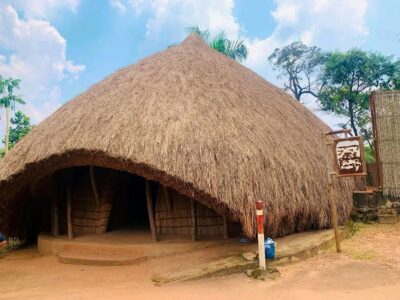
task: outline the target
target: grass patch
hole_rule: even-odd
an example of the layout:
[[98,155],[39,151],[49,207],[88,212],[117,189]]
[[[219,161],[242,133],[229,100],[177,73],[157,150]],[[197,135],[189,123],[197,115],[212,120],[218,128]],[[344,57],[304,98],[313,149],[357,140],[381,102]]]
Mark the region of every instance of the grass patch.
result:
[[23,245],[23,241],[20,240],[16,238],[12,238],[14,239],[10,239],[7,244],[4,248],[0,249],[0,258],[2,257],[8,252],[14,249],[17,249]]
[[361,260],[371,260],[375,258],[376,256],[376,255],[373,251],[369,250],[370,251],[362,252],[351,252],[350,254],[354,259]]
[[346,222],[345,225],[349,230],[350,237],[354,236],[357,233],[362,229],[364,228],[365,224],[360,222],[355,222],[350,220]]

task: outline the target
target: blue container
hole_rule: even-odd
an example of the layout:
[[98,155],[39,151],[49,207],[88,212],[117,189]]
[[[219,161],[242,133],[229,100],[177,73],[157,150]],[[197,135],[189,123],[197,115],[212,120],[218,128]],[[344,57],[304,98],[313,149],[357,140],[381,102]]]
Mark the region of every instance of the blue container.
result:
[[274,259],[275,257],[275,243],[272,239],[268,237],[264,242],[265,250],[265,255],[266,259]]

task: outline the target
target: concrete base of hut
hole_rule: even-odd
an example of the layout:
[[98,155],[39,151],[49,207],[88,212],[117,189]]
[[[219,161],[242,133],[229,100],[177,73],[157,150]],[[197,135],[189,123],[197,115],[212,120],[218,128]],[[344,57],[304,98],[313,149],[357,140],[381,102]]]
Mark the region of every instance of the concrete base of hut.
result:
[[252,243],[242,244],[238,242],[238,238],[206,240],[201,240],[193,242],[189,239],[180,237],[168,237],[167,239],[153,242],[150,233],[144,230],[134,230],[127,229],[123,230],[117,230],[101,234],[86,235],[70,239],[65,235],[55,237],[49,234],[42,233],[38,237],[38,249],[41,254],[46,255],[58,255],[60,262],[72,264],[111,266],[135,264],[151,258],[188,253],[212,247],[221,247],[225,249],[227,255],[234,253],[240,253],[254,250],[256,244]]
[[[106,266],[116,266],[136,264],[159,257],[171,256],[176,257],[184,256],[188,259],[178,260],[177,267],[167,274],[158,274],[156,281],[160,284],[172,281],[179,281],[203,277],[205,271],[208,275],[224,273],[237,272],[257,265],[257,242],[239,243],[237,238],[222,240],[193,241],[178,239],[170,239],[154,243],[147,232],[123,230],[100,234],[79,237],[71,240],[64,236],[55,237],[42,233],[38,238],[38,249],[41,254],[58,256],[60,262],[70,264]],[[271,265],[279,265],[298,261],[317,254],[321,250],[334,246],[334,235],[332,230],[322,230],[299,233],[277,239],[276,259],[267,263]],[[342,230],[343,237],[347,236],[348,230]]]

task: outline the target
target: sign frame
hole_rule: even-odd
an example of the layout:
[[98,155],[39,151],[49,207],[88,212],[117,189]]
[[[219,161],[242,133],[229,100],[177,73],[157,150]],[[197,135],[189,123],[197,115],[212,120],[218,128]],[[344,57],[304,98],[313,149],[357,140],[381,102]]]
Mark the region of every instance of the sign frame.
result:
[[[336,176],[341,177],[365,176],[367,176],[367,171],[365,158],[364,147],[364,142],[362,137],[360,136],[350,136],[352,137],[339,138],[335,138],[333,141],[333,148],[332,146],[334,161],[334,165]],[[336,148],[338,143],[342,142],[344,141],[358,141],[360,147],[361,164],[362,172],[356,173],[341,173],[337,157],[337,152]]]

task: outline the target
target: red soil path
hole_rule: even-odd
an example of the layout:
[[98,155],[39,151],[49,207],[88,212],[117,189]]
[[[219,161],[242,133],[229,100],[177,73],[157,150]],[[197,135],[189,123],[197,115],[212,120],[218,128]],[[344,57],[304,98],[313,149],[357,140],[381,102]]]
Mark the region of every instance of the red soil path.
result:
[[56,257],[48,256],[40,256],[35,249],[27,249],[16,252],[0,259],[0,299],[175,299],[191,299],[328,299],[400,299],[400,224],[395,225],[366,225],[354,236],[343,243],[343,254],[337,254],[332,250],[302,262],[278,268],[281,273],[280,278],[263,282],[251,279],[243,274],[210,278],[202,280],[172,284],[159,287],[155,286],[151,280],[153,270],[170,267],[178,263],[178,257],[166,257],[149,260],[139,265],[118,267],[100,267],[67,265],[59,263]]

